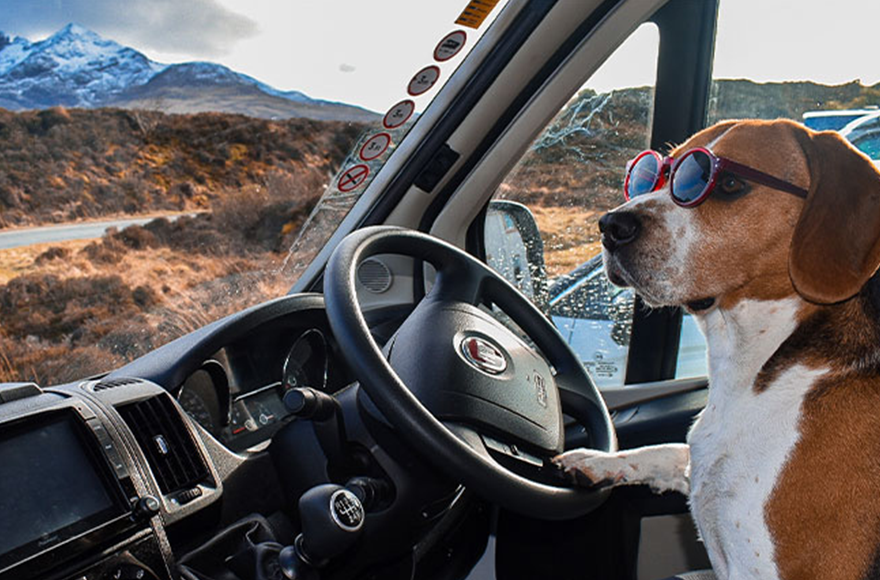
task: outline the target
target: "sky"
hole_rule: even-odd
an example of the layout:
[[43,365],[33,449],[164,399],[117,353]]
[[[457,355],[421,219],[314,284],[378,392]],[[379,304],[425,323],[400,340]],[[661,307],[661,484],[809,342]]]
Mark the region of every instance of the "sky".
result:
[[[10,35],[20,35],[34,40],[46,37],[71,21],[141,51],[154,60],[167,63],[200,60],[216,61],[283,90],[299,90],[313,97],[348,102],[381,112],[405,96],[406,83],[415,72],[432,63],[433,48],[445,34],[459,28],[453,24],[467,0],[0,0],[0,30]],[[833,85],[858,79],[867,84],[880,83],[880,63],[876,46],[880,16],[880,1],[866,0],[722,0],[714,68],[716,78],[749,78],[757,81],[812,80]],[[657,33],[646,26],[633,36],[586,86],[602,90],[653,83],[654,63],[644,55],[656,53]],[[460,62],[460,56],[443,65],[445,75]],[[476,33],[469,30],[468,49],[487,26]]]

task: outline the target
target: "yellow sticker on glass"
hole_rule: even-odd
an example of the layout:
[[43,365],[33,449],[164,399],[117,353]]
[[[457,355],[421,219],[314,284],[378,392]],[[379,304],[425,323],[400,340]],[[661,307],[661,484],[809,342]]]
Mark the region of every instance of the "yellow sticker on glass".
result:
[[475,29],[479,28],[486,19],[493,8],[498,4],[500,0],[471,0],[462,13],[455,22],[456,24]]

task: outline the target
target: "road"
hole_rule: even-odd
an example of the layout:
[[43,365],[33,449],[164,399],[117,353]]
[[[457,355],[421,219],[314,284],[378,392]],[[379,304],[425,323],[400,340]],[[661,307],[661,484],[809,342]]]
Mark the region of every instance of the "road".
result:
[[[114,227],[120,230],[133,225],[143,225],[161,216],[153,216],[153,217],[111,220],[28,228],[19,228],[6,231],[0,229],[0,250],[8,249],[46,243],[53,243],[76,240],[86,240],[100,238],[110,228]],[[164,217],[172,221],[177,219],[182,215],[190,214],[175,214]]]

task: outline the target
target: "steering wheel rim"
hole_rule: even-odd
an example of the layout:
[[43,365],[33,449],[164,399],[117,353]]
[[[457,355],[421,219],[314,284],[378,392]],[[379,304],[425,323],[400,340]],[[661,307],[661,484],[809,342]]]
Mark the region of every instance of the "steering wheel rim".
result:
[[577,396],[591,408],[587,421],[595,447],[603,451],[616,451],[616,436],[604,401],[578,359],[545,316],[513,286],[484,264],[453,245],[423,233],[391,226],[374,226],[355,231],[344,239],[333,252],[324,274],[324,295],[329,322],[341,350],[358,377],[362,387],[385,418],[432,463],[481,495],[515,512],[544,519],[567,519],[588,513],[606,498],[605,492],[573,487],[558,487],[531,480],[504,467],[467,443],[433,415],[405,385],[373,339],[357,298],[356,273],[358,265],[366,259],[377,254],[399,254],[423,260],[433,265],[439,274],[429,295],[437,292],[450,299],[475,305],[484,297],[489,297],[522,328],[558,372],[556,378],[565,377],[563,383],[580,382],[576,385],[562,385],[567,397]]

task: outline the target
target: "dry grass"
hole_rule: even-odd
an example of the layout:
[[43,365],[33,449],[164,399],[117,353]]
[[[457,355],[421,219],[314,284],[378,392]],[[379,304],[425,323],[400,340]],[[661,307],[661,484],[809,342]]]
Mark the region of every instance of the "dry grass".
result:
[[37,258],[52,248],[61,248],[71,253],[77,252],[91,242],[88,241],[71,241],[60,243],[50,243],[0,250],[0,285],[4,285],[12,279],[16,277],[33,273],[46,266],[36,263]]
[[192,115],[167,115],[157,112],[104,109],[89,110],[56,108],[51,110],[14,113],[0,109],[0,227],[61,223],[90,218],[155,211],[187,211],[205,209],[226,191],[261,184],[270,176],[278,173],[299,177],[310,172],[323,177],[338,167],[365,126],[359,123],[325,122],[296,119],[273,121],[231,114],[207,113]]
[[[4,322],[0,339],[0,380],[34,380],[45,384],[72,380],[110,369],[145,353],[170,340],[253,304],[283,294],[287,289],[285,281],[271,275],[280,265],[282,256],[272,253],[257,257],[213,256],[170,249],[166,247],[129,250],[115,263],[92,262],[78,243],[59,246],[72,252],[68,257],[23,266],[16,277],[0,287],[0,314]],[[61,360],[71,360],[71,365],[59,365]],[[0,261],[6,258],[7,251],[0,253]]]
[[0,250],[0,380],[32,380],[44,384],[57,384],[112,369],[186,333],[252,305],[286,293],[291,279],[280,274],[287,250],[312,207],[321,185],[312,172],[296,180],[282,174],[268,177],[261,184],[229,191],[213,202],[210,212],[172,222],[162,219],[120,231],[110,230],[101,239]]
[[580,208],[538,207],[531,208],[536,220],[544,242],[545,264],[548,276],[552,277],[569,272],[601,251],[597,220],[605,212]]

